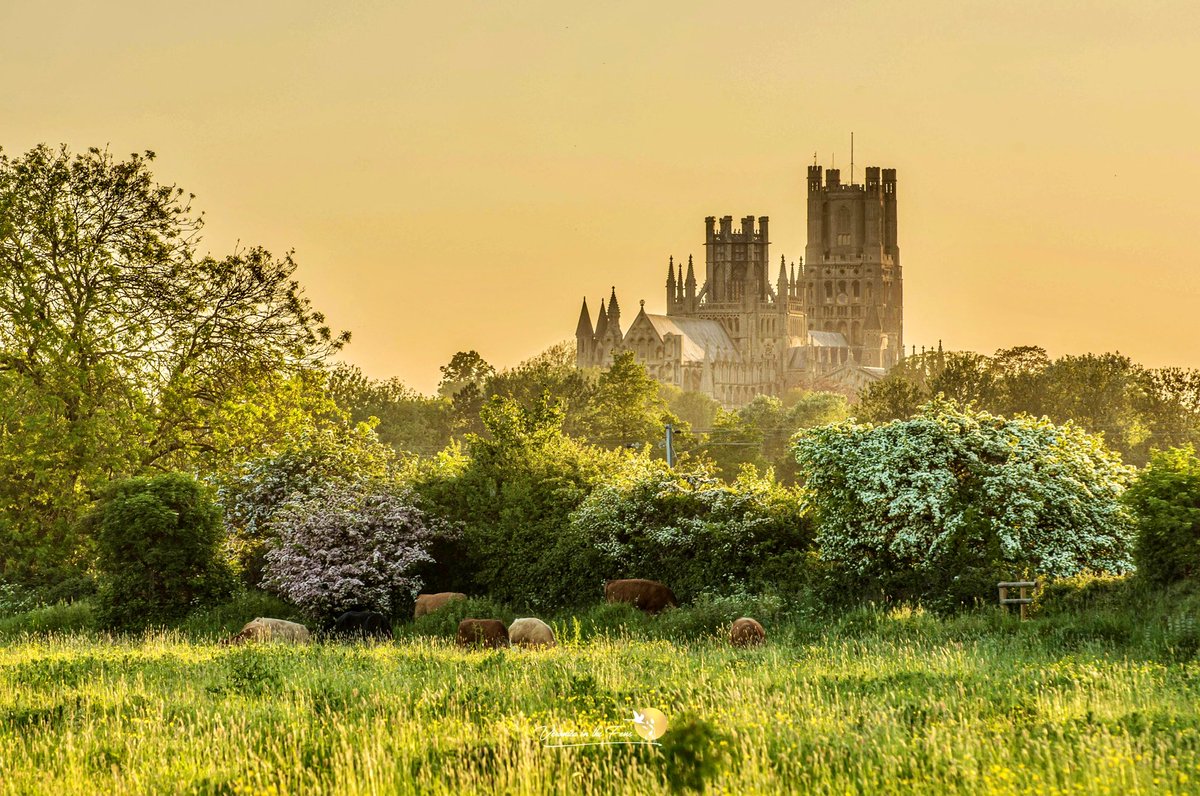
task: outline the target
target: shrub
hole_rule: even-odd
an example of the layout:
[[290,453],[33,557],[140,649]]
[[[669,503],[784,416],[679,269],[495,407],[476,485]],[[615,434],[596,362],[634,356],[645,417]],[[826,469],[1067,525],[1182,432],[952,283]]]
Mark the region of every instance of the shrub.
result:
[[599,553],[601,578],[640,577],[663,581],[685,602],[704,592],[723,594],[772,590],[791,593],[800,588],[805,555],[813,538],[797,492],[778,485],[770,475],[762,476],[747,468],[732,486],[723,483],[704,465],[684,472],[671,469],[665,463],[643,455],[630,460],[614,480],[597,488],[570,517],[574,531]]
[[95,626],[95,616],[92,604],[86,600],[70,603],[62,603],[36,608],[0,619],[0,638],[14,636],[21,633],[76,632],[93,630]]
[[175,473],[149,478],[135,478],[115,483],[87,520],[96,530],[100,581],[96,611],[101,624],[112,629],[133,629],[156,623],[167,623],[182,618],[191,610],[220,603],[232,595],[236,582],[229,564],[221,558],[222,525],[219,511],[203,484],[184,474]]
[[1200,461],[1192,446],[1153,452],[1149,463],[1139,474],[1124,497],[1134,516],[1137,530],[1134,558],[1140,575],[1152,583],[1163,585],[1200,576]]
[[678,793],[686,791],[704,792],[710,782],[719,776],[729,759],[729,739],[711,722],[692,713],[685,713],[670,721],[666,734],[661,739],[665,775],[672,792]]
[[437,506],[442,515],[464,523],[462,545],[453,552],[453,570],[438,572],[435,589],[485,593],[505,603],[537,613],[577,606],[597,598],[603,585],[594,549],[571,526],[569,516],[602,478],[616,469],[624,454],[606,452],[577,442],[562,433],[563,408],[546,397],[530,410],[509,399],[493,398],[481,414],[488,436],[468,435],[469,455],[418,480],[417,489]]
[[1030,607],[1032,615],[1080,614],[1100,608],[1109,609],[1122,607],[1131,595],[1132,578],[1128,575],[1111,575],[1088,573],[1082,573],[1073,577],[1050,579],[1033,592],[1034,603]]
[[353,426],[337,424],[306,429],[276,453],[239,464],[230,471],[217,477],[217,496],[231,534],[231,545],[243,567],[246,585],[257,586],[262,578],[266,551],[277,541],[270,532],[270,523],[276,512],[294,497],[308,495],[320,486],[334,481],[349,482],[362,479],[384,479],[395,461],[394,451],[380,442],[370,423],[360,423]]
[[1120,500],[1131,471],[1096,437],[1069,423],[1062,426],[1028,417],[1002,418],[935,400],[912,419],[873,426],[849,422],[800,432],[794,448],[817,519],[818,543],[824,557],[896,597],[921,597],[954,605],[993,598],[996,581],[1041,574],[1064,576],[1088,570],[1119,572],[1130,569],[1131,525],[1128,512]]
[[266,586],[315,617],[329,618],[356,607],[375,610],[390,616],[397,607],[405,604],[423,585],[415,571],[418,565],[432,560],[428,549],[435,540],[455,534],[455,528],[417,508],[413,493],[368,482],[349,483],[331,482],[314,489],[310,495],[296,495],[276,512],[269,524],[269,531],[279,537],[278,546],[267,553]]

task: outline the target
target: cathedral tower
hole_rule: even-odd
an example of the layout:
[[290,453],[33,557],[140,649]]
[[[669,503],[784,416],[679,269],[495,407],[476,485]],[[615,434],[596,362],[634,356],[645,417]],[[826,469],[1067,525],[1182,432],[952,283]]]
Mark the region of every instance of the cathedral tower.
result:
[[846,339],[856,363],[864,366],[890,368],[902,358],[902,275],[897,240],[896,169],[866,168],[866,185],[840,183],[840,170],[830,169],[822,174],[822,167],[815,165],[808,167],[808,230],[801,292],[811,331],[838,332]]

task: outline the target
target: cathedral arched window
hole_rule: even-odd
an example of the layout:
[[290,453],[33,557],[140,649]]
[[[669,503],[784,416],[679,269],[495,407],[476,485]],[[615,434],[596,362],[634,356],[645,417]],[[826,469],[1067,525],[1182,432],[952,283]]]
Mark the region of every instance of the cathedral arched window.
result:
[[861,297],[860,292],[860,282],[856,280],[852,282],[852,296],[855,301],[859,301]]
[[829,281],[824,282],[825,299],[826,303],[831,303],[833,300],[833,283]]
[[842,246],[849,245],[850,241],[851,224],[850,211],[848,207],[842,207],[837,212],[836,219],[837,245]]

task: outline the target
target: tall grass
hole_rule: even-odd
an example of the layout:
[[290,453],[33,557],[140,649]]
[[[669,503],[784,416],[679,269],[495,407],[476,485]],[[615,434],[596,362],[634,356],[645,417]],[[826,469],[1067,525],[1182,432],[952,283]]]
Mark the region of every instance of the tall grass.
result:
[[[204,628],[230,627],[224,620],[133,639],[74,633],[23,635],[0,646],[0,793],[258,793],[657,793],[700,783],[715,793],[970,793],[1023,794],[1200,792],[1200,664],[1146,635],[1064,637],[1065,619],[1024,621],[990,610],[944,620],[916,609],[854,611],[834,621],[768,625],[771,640],[764,649],[737,651],[712,634],[673,636],[671,614],[649,619],[611,607],[555,619],[561,646],[545,651],[460,652],[445,637],[413,635],[394,644],[219,648]],[[636,707],[659,707],[673,724],[658,746],[632,744],[547,748],[547,739],[571,733],[622,740]]]

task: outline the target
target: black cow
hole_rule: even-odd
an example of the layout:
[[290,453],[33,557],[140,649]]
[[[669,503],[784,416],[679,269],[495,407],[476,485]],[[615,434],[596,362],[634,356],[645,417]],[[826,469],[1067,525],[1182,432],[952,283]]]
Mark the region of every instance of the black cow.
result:
[[373,639],[392,639],[393,635],[390,622],[381,613],[370,611],[348,611],[337,618],[331,631],[331,635],[342,638]]

